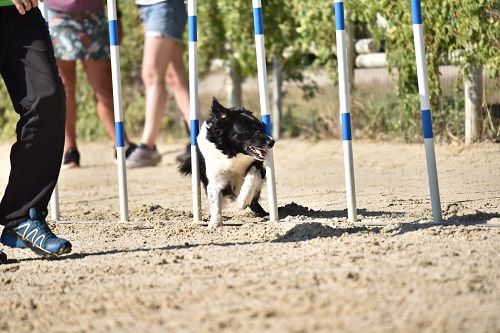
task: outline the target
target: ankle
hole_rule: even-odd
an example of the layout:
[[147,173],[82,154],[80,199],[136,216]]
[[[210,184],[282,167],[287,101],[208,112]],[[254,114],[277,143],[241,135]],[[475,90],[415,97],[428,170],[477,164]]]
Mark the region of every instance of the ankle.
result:
[[144,143],[141,142],[139,145],[140,148],[150,150],[156,150],[156,145],[152,144],[154,145],[152,145]]

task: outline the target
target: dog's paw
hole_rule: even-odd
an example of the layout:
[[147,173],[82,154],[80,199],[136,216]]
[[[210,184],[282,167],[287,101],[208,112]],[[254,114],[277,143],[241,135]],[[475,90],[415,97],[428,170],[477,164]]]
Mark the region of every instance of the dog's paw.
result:
[[263,210],[262,211],[254,212],[252,213],[254,213],[256,217],[265,218],[263,217],[269,216],[269,213]]
[[238,197],[237,200],[237,204],[239,209],[243,210],[247,208],[250,204],[251,202],[249,201],[252,201],[247,199],[249,198],[242,197]]
[[216,222],[214,223],[210,222],[207,227],[209,230],[213,230],[219,227],[223,226],[222,222]]
[[251,203],[250,207],[253,213],[258,217],[265,217],[269,215],[269,213],[264,210],[258,201],[255,201]]
[[210,220],[208,224],[208,229],[212,230],[223,225],[222,221],[222,217],[217,216],[216,218],[210,218]]

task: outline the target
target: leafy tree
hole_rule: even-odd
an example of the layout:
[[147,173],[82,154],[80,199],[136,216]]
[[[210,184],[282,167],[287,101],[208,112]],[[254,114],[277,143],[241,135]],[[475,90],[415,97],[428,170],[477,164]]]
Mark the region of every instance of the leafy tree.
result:
[[[198,38],[200,69],[201,74],[207,73],[210,68],[210,62],[215,58],[225,60],[231,67],[240,69],[243,78],[256,75],[256,61],[254,35],[254,27],[251,1],[216,0],[218,1],[206,1],[198,3]],[[294,80],[303,81],[302,71],[307,63],[304,53],[308,41],[304,40],[304,36],[310,37],[313,32],[303,36],[302,32],[306,30],[301,24],[300,15],[297,11],[300,7],[294,2],[280,0],[263,1],[263,14],[267,62],[270,63],[274,57],[283,58],[282,67],[285,80]],[[331,45],[327,53],[322,49],[323,58],[331,57]],[[310,5],[306,7],[310,15],[318,10]],[[330,16],[330,24],[332,24],[331,7],[326,10]],[[319,4],[321,1],[312,1]]]
[[[486,66],[492,75],[498,76],[500,69],[500,20],[491,14],[496,12],[500,5],[500,0],[466,0],[462,1],[448,0],[426,0],[422,2],[425,31],[425,42],[429,79],[429,89],[435,128],[439,134],[445,129],[447,115],[441,107],[439,79],[439,64],[444,61],[443,55],[461,54],[456,60],[463,70],[467,64],[473,63]],[[356,20],[366,23],[376,39],[380,42],[384,42],[389,66],[397,70],[397,92],[402,104],[403,116],[402,123],[395,125],[404,129],[419,124],[418,101],[418,92],[410,5],[410,1],[370,0],[354,0],[352,14]],[[388,28],[383,28],[376,26],[375,21],[377,14],[383,16],[388,22]]]

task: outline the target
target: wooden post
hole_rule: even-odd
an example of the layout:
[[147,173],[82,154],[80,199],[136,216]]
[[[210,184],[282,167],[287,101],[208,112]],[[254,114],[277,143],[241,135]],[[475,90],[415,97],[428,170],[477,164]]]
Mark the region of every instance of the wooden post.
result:
[[483,116],[482,111],[482,100],[483,96],[482,77],[482,66],[474,63],[466,65],[464,81],[465,105],[465,143],[470,144],[479,141],[481,136],[481,128]]
[[227,89],[227,101],[230,107],[242,107],[242,80],[241,69],[238,63],[231,63],[228,68],[229,72],[229,83]]
[[273,59],[273,80],[272,84],[273,90],[272,111],[273,109],[272,115],[273,119],[272,120],[273,126],[272,130],[272,134],[274,139],[279,139],[281,134],[282,105],[282,86],[281,63],[279,57],[275,56]]

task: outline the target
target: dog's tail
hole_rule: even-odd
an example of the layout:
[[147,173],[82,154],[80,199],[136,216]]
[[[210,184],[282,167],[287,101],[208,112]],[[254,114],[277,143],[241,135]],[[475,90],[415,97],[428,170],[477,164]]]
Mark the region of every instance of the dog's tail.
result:
[[[206,189],[206,188],[208,184],[208,179],[206,175],[206,170],[205,161],[203,156],[198,148],[197,147],[197,152],[199,164],[200,178],[201,181]],[[192,174],[192,169],[191,158],[187,158],[187,159],[180,163],[179,167],[178,165],[178,170],[182,175],[187,176],[191,174]]]
[[191,158],[189,157],[179,164],[178,169],[179,172],[184,176],[190,175],[192,172]]

